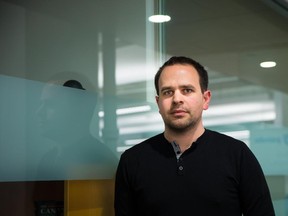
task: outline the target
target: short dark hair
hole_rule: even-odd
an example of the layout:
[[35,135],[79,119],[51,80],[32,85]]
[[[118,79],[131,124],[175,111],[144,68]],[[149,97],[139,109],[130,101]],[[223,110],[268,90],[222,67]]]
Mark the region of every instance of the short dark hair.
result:
[[159,95],[159,80],[162,72],[166,67],[171,66],[178,64],[186,65],[190,65],[194,67],[198,73],[199,77],[199,81],[202,93],[203,92],[205,92],[208,88],[208,74],[205,68],[198,62],[190,58],[182,56],[173,56],[161,66],[155,75],[154,79],[154,83],[157,95]]

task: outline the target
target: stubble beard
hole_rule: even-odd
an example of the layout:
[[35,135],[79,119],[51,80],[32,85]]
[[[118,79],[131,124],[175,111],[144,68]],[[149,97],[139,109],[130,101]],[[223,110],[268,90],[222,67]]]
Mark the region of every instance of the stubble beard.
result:
[[173,131],[177,133],[184,132],[188,131],[196,127],[196,126],[199,121],[199,119],[194,119],[190,116],[191,117],[187,119],[181,118],[171,119],[171,118],[164,120],[165,126],[165,127],[171,131]]

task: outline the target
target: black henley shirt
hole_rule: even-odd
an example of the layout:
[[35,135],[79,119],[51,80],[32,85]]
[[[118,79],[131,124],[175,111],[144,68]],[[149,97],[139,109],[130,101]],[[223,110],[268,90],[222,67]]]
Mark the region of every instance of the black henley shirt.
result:
[[115,195],[115,216],[122,216],[238,216],[273,216],[275,215],[268,187],[262,170],[257,160],[245,143],[225,135],[206,129],[203,135],[199,137],[197,141],[177,159],[173,147],[164,137],[163,133],[157,135],[125,151],[120,158],[116,176]]

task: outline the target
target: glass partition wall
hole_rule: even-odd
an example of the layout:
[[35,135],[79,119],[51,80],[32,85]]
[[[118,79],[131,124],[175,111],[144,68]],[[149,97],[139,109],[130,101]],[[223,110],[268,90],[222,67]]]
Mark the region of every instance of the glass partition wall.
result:
[[[119,157],[123,151],[151,136],[163,131],[163,124],[154,100],[155,95],[153,79],[158,67],[172,55],[186,55],[204,64],[209,73],[212,102],[209,109],[203,113],[205,128],[210,128],[242,140],[251,148],[260,162],[267,178],[277,215],[287,215],[288,211],[288,133],[287,126],[288,88],[286,83],[288,66],[288,7],[286,1],[253,0],[230,0],[212,1],[208,0],[150,1],[102,1],[98,0],[70,1],[0,0],[0,45],[1,49],[0,80],[0,171],[1,215],[40,215],[50,211],[66,215],[113,215],[113,177]],[[149,22],[148,18],[154,14],[170,15],[171,21],[160,23]],[[259,64],[267,61],[276,63],[275,67],[263,68]]]

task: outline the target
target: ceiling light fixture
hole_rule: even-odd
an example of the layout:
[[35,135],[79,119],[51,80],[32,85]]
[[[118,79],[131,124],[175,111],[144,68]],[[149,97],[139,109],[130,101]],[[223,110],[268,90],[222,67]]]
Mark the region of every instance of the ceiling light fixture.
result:
[[262,68],[271,68],[276,66],[276,62],[272,61],[264,61],[266,62],[261,62],[260,65]]
[[171,17],[167,15],[153,15],[148,18],[148,19],[150,22],[157,23],[162,23],[167,22],[171,20]]

